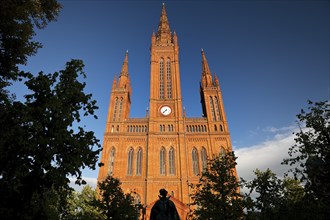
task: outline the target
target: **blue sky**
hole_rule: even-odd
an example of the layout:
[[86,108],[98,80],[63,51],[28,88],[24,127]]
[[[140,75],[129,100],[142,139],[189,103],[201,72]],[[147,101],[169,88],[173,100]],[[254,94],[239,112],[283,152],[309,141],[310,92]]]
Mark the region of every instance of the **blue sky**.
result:
[[[220,81],[233,147],[239,156],[238,173],[243,175],[258,167],[277,169],[282,158],[287,155],[287,148],[294,142],[292,132],[296,130],[295,115],[305,108],[308,99],[316,101],[329,100],[330,79],[329,74],[329,1],[165,1],[171,29],[177,32],[180,49],[180,66],[183,103],[188,117],[200,117],[202,112],[199,94],[199,83],[201,76],[201,48],[204,49],[211,71],[216,73]],[[57,22],[49,24],[46,29],[37,31],[35,38],[43,44],[37,55],[30,58],[28,64],[24,69],[36,73],[40,71],[54,72],[64,68],[65,62],[73,58],[82,59],[86,65],[85,70],[87,74],[87,92],[92,93],[99,105],[98,120],[88,119],[84,121],[88,129],[95,131],[97,137],[102,141],[112,82],[115,74],[119,74],[126,50],[129,50],[129,70],[133,91],[130,117],[144,117],[149,99],[149,81],[150,57],[149,50],[152,31],[157,30],[161,9],[162,1],[99,1],[61,1],[63,8]],[[86,170],[83,175],[94,180],[97,176],[97,171]],[[261,155],[271,156],[280,162],[272,164],[263,160]],[[14,88],[19,95],[24,89],[20,87]]]

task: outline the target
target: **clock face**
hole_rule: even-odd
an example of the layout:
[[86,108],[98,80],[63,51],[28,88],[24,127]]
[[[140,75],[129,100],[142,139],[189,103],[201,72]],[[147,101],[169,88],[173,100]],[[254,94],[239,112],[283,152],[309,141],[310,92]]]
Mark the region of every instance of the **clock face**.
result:
[[165,116],[169,115],[171,112],[171,108],[168,106],[163,106],[163,108],[162,106],[160,110],[161,114],[163,114]]

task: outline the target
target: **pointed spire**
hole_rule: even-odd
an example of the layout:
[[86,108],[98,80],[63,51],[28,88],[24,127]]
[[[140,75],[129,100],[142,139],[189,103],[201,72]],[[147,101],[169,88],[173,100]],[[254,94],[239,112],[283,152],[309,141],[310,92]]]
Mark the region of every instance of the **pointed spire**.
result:
[[117,76],[115,73],[112,86],[112,89],[115,89],[117,86]]
[[201,49],[202,59],[202,73],[203,75],[210,74],[211,74],[211,71],[210,71],[208,63],[205,56],[204,51],[205,50]]
[[213,86],[213,82],[211,72],[207,61],[205,56],[204,51],[205,50],[201,49],[202,57],[202,83],[201,81],[202,87],[211,87]]
[[217,76],[215,72],[214,75],[214,82],[216,86],[219,86],[219,81]]
[[120,76],[128,76],[128,50],[126,50],[125,57],[122,67],[121,71]]
[[119,88],[127,88],[125,87],[130,86],[129,74],[128,69],[128,49],[125,54],[125,58],[123,63],[122,66],[122,67],[119,78],[118,85]]
[[160,39],[161,43],[167,43],[171,42],[171,35],[169,23],[165,7],[165,3],[163,3],[162,7],[162,11],[161,13],[159,25],[158,24],[157,38],[158,42]]

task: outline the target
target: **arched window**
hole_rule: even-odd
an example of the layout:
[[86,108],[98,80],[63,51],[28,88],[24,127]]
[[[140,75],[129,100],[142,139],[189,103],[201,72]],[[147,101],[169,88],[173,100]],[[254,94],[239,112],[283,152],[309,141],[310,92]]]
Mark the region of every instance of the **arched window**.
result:
[[214,131],[217,131],[217,125],[214,125]]
[[141,175],[142,173],[142,150],[140,147],[137,152],[136,165],[136,175]]
[[161,175],[165,175],[166,169],[166,152],[164,147],[162,147],[160,151],[160,173]]
[[221,120],[221,114],[219,104],[218,98],[215,96],[214,99],[215,105],[215,109],[217,117],[217,120]]
[[159,84],[160,88],[160,92],[159,90],[160,95],[160,99],[164,99],[164,61],[162,58],[160,61],[160,73],[159,78],[160,86]]
[[118,120],[120,120],[122,111],[123,102],[123,98],[120,98],[119,109]]
[[118,97],[116,97],[115,100],[114,110],[113,117],[113,121],[117,120],[116,119],[117,110],[118,104]]
[[171,175],[175,175],[175,155],[173,147],[171,147],[169,151],[169,174]]
[[224,147],[221,146],[220,149],[219,157],[222,158],[226,155],[226,151]]
[[115,149],[116,148],[112,147],[110,152],[108,164],[108,175],[112,175],[113,173],[114,165]]
[[139,195],[135,192],[130,195],[133,197],[133,205],[140,205],[141,204],[141,200]]
[[202,167],[203,171],[207,169],[207,158],[206,149],[203,147],[202,146],[201,153],[201,157]]
[[129,149],[128,156],[127,171],[127,175],[132,175],[132,169],[133,161],[134,151],[132,147]]
[[170,59],[167,59],[166,66],[166,71],[167,71],[166,73],[167,77],[166,75],[167,87],[167,98],[170,98],[168,99],[172,98],[172,85],[171,81],[172,83],[171,78],[171,64]]
[[210,97],[210,111],[211,109],[212,120],[215,121],[215,117],[214,106],[213,99],[210,95],[209,99]]
[[198,157],[198,153],[196,148],[193,148],[192,153],[193,170],[193,173],[196,175],[200,174],[199,173],[199,168]]
[[223,128],[221,124],[220,124],[219,128],[220,126],[220,130],[222,133],[223,129]]

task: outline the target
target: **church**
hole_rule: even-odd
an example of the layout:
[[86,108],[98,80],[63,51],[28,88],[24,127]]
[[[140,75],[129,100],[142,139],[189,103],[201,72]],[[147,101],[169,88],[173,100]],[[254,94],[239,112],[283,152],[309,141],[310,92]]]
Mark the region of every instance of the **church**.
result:
[[180,80],[179,52],[178,37],[176,33],[171,31],[164,3],[163,5],[157,32],[153,33],[151,37],[150,56],[150,87],[149,110],[144,118],[130,118],[130,111],[132,92],[128,64],[128,52],[126,52],[119,77],[113,80],[107,117],[101,161],[104,165],[99,169],[98,182],[103,181],[108,174],[120,179],[124,192],[134,195],[136,202],[143,204],[146,208],[145,219],[149,219],[150,210],[158,198],[160,188],[165,188],[168,192],[176,206],[181,219],[185,219],[190,209],[189,205],[191,201],[190,195],[192,191],[189,184],[198,182],[200,173],[207,167],[207,158],[232,151],[232,148],[219,81],[216,75],[211,73],[204,50],[201,53],[201,73],[200,90],[200,99],[203,116],[198,118],[190,118],[186,116],[182,103]]

